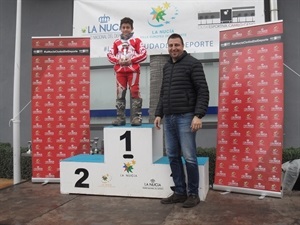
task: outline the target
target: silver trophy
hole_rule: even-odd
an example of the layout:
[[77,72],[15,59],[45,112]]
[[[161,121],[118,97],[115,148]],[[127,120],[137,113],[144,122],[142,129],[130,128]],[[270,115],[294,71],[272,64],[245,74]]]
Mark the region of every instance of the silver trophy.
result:
[[103,156],[104,154],[104,139],[102,139],[101,143],[100,152]]
[[32,150],[31,152],[32,144],[32,142],[30,141],[28,141],[27,149],[28,147],[28,149],[26,153],[29,154],[31,154]]
[[94,141],[92,140],[90,140],[90,154],[93,155],[94,154],[93,151],[93,147]]
[[94,146],[93,153],[95,154],[99,154],[100,151],[99,150],[98,145],[99,137],[94,137]]
[[123,42],[122,45],[122,54],[121,58],[124,62],[125,61],[127,60],[128,48],[129,44],[127,42]]

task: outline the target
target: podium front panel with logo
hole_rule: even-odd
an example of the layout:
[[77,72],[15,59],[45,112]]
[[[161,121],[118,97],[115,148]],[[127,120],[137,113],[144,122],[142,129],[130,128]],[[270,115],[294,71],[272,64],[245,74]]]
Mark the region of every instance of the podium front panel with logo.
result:
[[[60,164],[61,188],[61,193],[91,194],[98,195],[123,196],[139,197],[162,198],[172,194],[171,188],[174,184],[172,180],[168,158],[163,153],[163,130],[158,130],[151,124],[142,124],[142,126],[134,127],[129,125],[117,127],[109,126],[104,128],[104,155],[97,154],[93,155],[85,154],[78,155],[62,160]],[[199,198],[204,201],[209,188],[208,165],[208,158],[199,156],[198,161],[200,175],[199,192]]]

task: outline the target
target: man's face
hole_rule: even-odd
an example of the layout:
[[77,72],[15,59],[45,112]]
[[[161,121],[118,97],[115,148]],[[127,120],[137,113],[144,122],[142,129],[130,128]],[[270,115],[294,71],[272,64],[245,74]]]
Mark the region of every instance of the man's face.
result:
[[132,34],[132,30],[133,30],[130,24],[126,23],[124,23],[122,24],[120,30],[121,28],[121,33],[126,36],[130,34],[131,32]]
[[180,57],[184,50],[184,47],[182,43],[180,38],[172,38],[168,40],[168,50],[169,54],[173,60],[174,62]]

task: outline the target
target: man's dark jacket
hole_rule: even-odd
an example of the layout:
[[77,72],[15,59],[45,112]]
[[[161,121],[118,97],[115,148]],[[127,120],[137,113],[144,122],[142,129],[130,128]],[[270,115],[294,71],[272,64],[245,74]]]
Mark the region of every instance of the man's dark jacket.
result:
[[191,112],[198,116],[201,118],[205,116],[208,107],[209,99],[209,92],[208,87],[203,69],[201,62],[184,51],[178,60],[174,63],[171,58],[168,61],[164,66],[163,71],[162,85],[161,87],[159,101],[154,115],[163,118],[164,115],[175,114],[179,114]]

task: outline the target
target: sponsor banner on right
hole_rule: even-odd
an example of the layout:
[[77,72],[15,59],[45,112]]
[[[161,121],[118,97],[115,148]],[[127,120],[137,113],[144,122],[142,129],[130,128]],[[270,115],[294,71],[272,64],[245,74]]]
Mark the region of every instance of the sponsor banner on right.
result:
[[270,196],[281,197],[281,171],[283,140],[284,83],[283,74],[283,45],[282,41],[283,29],[282,21],[263,24],[221,31],[220,36],[219,87],[219,101],[216,163],[214,185],[214,189]]

